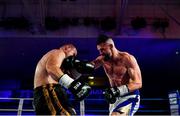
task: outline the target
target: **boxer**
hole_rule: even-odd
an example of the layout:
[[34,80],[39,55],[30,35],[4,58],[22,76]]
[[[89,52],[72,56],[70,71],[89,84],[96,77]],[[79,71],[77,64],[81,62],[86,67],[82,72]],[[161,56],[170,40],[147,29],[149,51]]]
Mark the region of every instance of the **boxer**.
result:
[[[77,78],[81,72],[83,68],[88,69],[94,67],[91,67],[85,63],[83,63],[75,58],[76,54],[77,56],[77,51],[74,45],[70,44],[66,44],[57,49],[54,49],[46,53],[40,60],[37,64],[34,77],[34,103],[35,111],[37,115],[75,115],[76,113],[74,109],[70,103],[67,94],[67,90],[68,90],[74,95],[76,99],[80,101],[87,97],[89,95],[91,88],[88,84],[82,81]],[[73,77],[74,74],[72,74],[71,69],[76,69],[78,73],[75,73],[77,77]]]
[[142,87],[142,81],[141,72],[137,62],[134,56],[126,52],[119,51],[115,46],[114,42],[112,38],[105,35],[100,35],[97,40],[97,50],[98,50],[100,54],[95,60],[91,62],[95,67],[95,69],[101,66],[103,66],[103,67],[108,78],[110,83],[110,87],[107,87],[104,92],[105,97],[106,101],[110,104],[109,107],[109,115],[133,115],[138,109],[140,101],[139,89]]

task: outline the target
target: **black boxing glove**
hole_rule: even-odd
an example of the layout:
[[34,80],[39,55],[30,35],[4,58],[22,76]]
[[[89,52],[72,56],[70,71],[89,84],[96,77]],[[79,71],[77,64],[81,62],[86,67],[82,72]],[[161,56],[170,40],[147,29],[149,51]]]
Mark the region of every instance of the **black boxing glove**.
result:
[[105,99],[107,102],[112,104],[116,102],[116,100],[119,95],[119,89],[118,91],[117,87],[112,87],[114,88],[109,88],[105,89],[105,91],[103,93],[105,97]]
[[91,89],[91,88],[88,84],[81,81],[79,80],[81,79],[77,79],[75,80],[70,77],[66,74],[65,74],[60,78],[59,83],[59,84],[63,86],[69,90],[71,91],[71,92],[75,97],[78,101],[80,101],[87,97],[90,93]]
[[116,102],[118,96],[119,97],[123,96],[129,93],[129,89],[128,89],[127,85],[123,85],[119,87],[114,87],[105,89],[105,91],[103,93],[105,97],[105,99],[108,103],[112,104]]
[[91,75],[94,71],[94,65],[93,65],[90,63],[86,61],[80,61],[76,60],[74,65],[76,70],[80,73],[83,74],[90,74]]
[[65,58],[62,63],[61,67],[65,69],[66,70],[68,70],[74,67],[74,63],[76,59],[76,57],[74,56],[70,56],[66,58]]
[[82,82],[78,79],[77,79],[73,81],[70,86],[69,89],[78,101],[80,101],[84,99],[88,96],[89,96],[91,89],[91,87],[86,83]]

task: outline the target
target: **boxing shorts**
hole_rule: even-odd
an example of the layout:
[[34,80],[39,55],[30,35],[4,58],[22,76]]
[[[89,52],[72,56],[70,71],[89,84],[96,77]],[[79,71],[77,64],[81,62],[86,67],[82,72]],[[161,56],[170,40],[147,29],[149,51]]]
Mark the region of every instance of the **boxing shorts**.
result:
[[136,113],[138,109],[140,104],[140,99],[139,90],[137,90],[121,97],[120,98],[119,96],[114,104],[110,104],[109,109],[109,113],[111,114],[113,112],[125,113],[125,115],[129,115],[130,116],[134,115],[135,111]]
[[46,85],[45,85],[38,87],[34,89],[34,99],[33,104],[35,109],[36,115],[74,115],[76,114],[74,109],[73,109],[71,104],[70,104],[66,93],[62,86],[58,84],[48,84]]

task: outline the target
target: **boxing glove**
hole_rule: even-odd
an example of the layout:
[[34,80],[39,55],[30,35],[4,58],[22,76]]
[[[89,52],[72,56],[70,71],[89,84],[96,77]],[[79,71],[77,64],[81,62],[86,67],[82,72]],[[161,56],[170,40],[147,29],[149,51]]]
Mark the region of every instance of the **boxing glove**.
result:
[[66,58],[65,58],[62,63],[61,67],[65,69],[66,70],[68,70],[74,67],[74,63],[76,59],[76,57],[74,56],[70,56]]
[[92,74],[94,70],[94,65],[91,64],[85,61],[81,61],[77,59],[75,58],[77,57],[72,56],[68,56],[70,57],[65,58],[62,63],[62,67],[66,70],[74,69],[78,70],[76,71],[82,74]]
[[66,74],[65,74],[60,78],[59,83],[59,84],[63,86],[69,90],[70,90],[70,91],[75,97],[78,101],[80,101],[87,97],[90,93],[91,89],[91,88],[88,84],[81,81],[79,80],[81,79],[77,79],[75,80],[70,77]]
[[116,102],[118,96],[119,97],[123,96],[129,93],[129,89],[128,89],[127,85],[123,85],[119,87],[114,87],[105,89],[105,91],[103,93],[105,97],[105,99],[108,103],[112,104]]
[[79,73],[83,74],[87,74],[91,75],[94,71],[94,65],[93,65],[90,63],[86,61],[80,61],[76,60],[74,64],[75,68]]

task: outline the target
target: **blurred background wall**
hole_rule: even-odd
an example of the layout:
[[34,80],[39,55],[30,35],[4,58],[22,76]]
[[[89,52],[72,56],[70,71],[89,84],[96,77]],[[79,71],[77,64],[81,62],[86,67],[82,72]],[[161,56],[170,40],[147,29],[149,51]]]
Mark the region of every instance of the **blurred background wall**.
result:
[[[135,56],[141,68],[143,81],[143,88],[140,90],[142,98],[168,98],[168,92],[172,90],[179,90],[180,74],[179,75],[180,67],[180,0],[96,0],[0,0],[0,97],[24,97],[29,98],[33,96],[33,78],[36,65],[40,58],[48,51],[58,47],[66,43],[73,43],[78,48],[78,58],[90,61],[94,59],[98,56],[98,52],[96,49],[96,39],[99,33],[105,33],[113,38],[117,47],[121,51],[125,51]],[[94,79],[92,85],[95,91],[91,92],[98,98],[100,94],[101,98],[103,98],[102,91],[108,84],[106,75],[101,67],[100,69],[96,70]],[[167,100],[164,104],[158,103],[148,103],[142,102],[141,108],[150,109],[149,107],[153,108],[162,107],[167,110],[159,112],[159,114],[169,114],[169,105]],[[102,106],[106,104],[106,114],[108,110],[107,103],[99,101]],[[4,107],[7,102],[6,100],[0,107]],[[90,98],[94,98],[94,96],[90,96]],[[142,114],[141,110],[138,114]],[[95,114],[97,114],[97,109]]]

